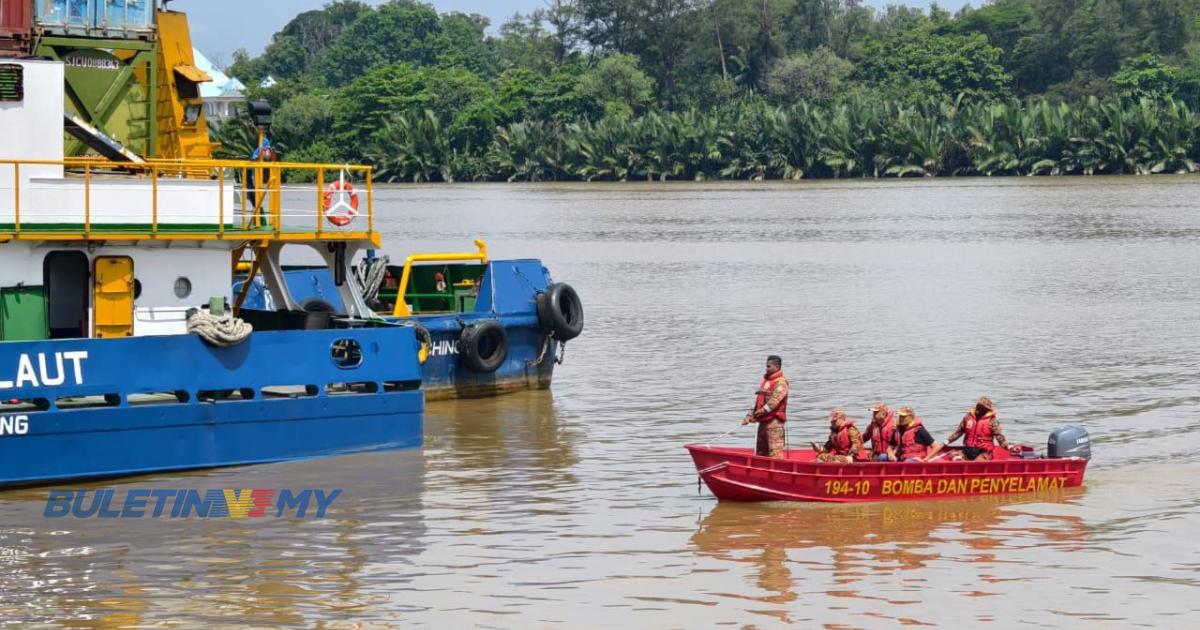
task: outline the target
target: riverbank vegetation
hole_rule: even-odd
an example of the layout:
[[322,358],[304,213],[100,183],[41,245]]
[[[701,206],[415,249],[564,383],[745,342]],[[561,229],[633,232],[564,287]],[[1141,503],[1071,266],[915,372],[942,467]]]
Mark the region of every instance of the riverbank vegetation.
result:
[[[419,1],[395,0],[374,8],[352,0],[342,0],[295,17],[257,58],[238,53],[228,70],[276,107],[272,136],[288,160],[371,163],[385,181],[587,180],[1038,175],[1196,172],[1200,156],[1200,6],[1195,0],[998,0],[952,14],[940,9],[870,8],[855,0],[548,0],[545,9],[511,19],[491,34],[483,16],[438,12]],[[228,155],[245,156],[253,141],[245,120],[233,120],[216,129]]]

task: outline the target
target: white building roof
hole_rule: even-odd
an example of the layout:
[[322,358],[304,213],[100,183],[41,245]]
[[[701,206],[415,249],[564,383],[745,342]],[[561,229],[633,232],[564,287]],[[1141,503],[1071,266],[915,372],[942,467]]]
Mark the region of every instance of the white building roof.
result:
[[198,50],[193,48],[195,66],[210,76],[214,80],[200,84],[200,94],[202,98],[229,97],[242,97],[246,87],[238,79],[230,77],[216,68],[210,60]]

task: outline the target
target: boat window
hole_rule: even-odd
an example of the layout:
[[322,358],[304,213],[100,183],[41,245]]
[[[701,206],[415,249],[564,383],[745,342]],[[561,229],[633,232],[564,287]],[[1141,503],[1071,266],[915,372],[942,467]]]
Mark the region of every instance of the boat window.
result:
[[0,415],[8,414],[25,411],[47,411],[51,408],[49,399],[43,398],[35,398],[33,399],[11,399],[0,402]]
[[250,388],[240,388],[236,389],[224,389],[202,390],[198,391],[196,397],[198,402],[217,402],[247,400],[251,400],[255,398],[255,390]]
[[332,344],[331,351],[331,357],[334,364],[338,367],[344,369],[353,369],[358,367],[362,364],[363,360],[362,348],[356,340],[350,339],[339,339]]
[[325,393],[330,396],[361,394],[374,394],[379,392],[379,387],[377,383],[373,382],[342,382],[340,383],[331,383],[326,386]]
[[130,394],[126,397],[127,403],[131,406],[156,405],[167,404],[180,404],[189,402],[191,397],[186,391],[179,390],[177,391],[161,391]]
[[87,338],[86,329],[87,325],[90,287],[90,267],[87,255],[80,251],[53,251],[46,255],[43,266],[46,301],[46,312],[49,337],[53,339],[66,338]]
[[419,389],[421,385],[421,380],[408,380],[404,381],[384,381],[384,392],[392,392],[409,391]]
[[66,396],[60,397],[55,400],[55,406],[60,410],[70,410],[120,406],[121,398],[119,394],[104,394],[102,395],[74,396]]
[[317,395],[319,390],[316,385],[274,385],[261,388],[261,393],[264,398],[292,398],[313,397]]
[[177,298],[184,299],[190,296],[192,292],[192,284],[189,278],[181,276],[175,280],[174,287],[174,293]]

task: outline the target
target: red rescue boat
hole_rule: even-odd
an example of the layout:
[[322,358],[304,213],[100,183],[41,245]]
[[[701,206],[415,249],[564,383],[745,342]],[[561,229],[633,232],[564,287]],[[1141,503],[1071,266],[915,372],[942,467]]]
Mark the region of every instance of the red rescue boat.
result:
[[870,462],[846,464],[817,462],[812,450],[789,450],[783,460],[756,456],[753,449],[692,444],[686,446],[692,456],[699,475],[717,498],[724,501],[743,501],[860,502],[964,497],[1060,490],[1081,485],[1090,455],[1090,442],[1085,431],[1076,426],[1057,430],[1051,435],[1048,455],[1035,455],[1028,446],[1019,456],[998,448],[992,461],[952,461],[947,457],[929,462]]

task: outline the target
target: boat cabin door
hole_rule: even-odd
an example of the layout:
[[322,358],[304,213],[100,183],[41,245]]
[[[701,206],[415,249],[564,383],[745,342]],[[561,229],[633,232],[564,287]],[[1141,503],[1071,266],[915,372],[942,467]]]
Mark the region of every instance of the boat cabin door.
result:
[[101,256],[94,259],[94,338],[128,337],[133,335],[134,291],[133,260],[126,256]]
[[43,265],[44,283],[46,295],[46,313],[48,333],[50,339],[73,338],[88,338],[87,328],[88,316],[90,269],[87,255],[80,251],[53,251],[46,255]]

